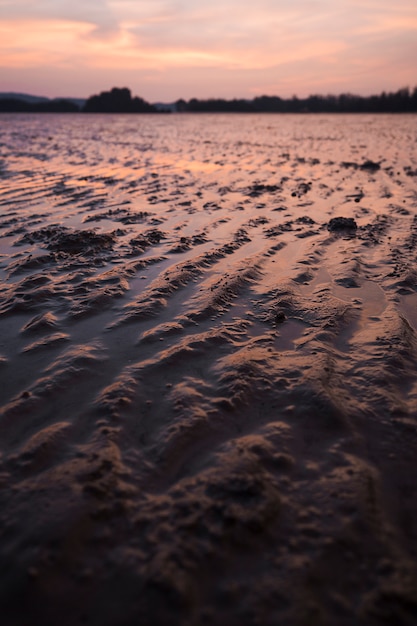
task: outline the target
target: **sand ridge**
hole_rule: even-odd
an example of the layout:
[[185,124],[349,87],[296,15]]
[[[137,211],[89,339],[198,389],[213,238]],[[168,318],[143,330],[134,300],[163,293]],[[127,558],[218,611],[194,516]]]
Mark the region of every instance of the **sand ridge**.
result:
[[417,553],[415,454],[417,447],[417,259],[416,118],[412,115],[285,115],[186,115],[164,116],[1,115],[0,174],[0,358],[1,384],[0,449],[2,590],[0,605],[5,624],[196,625],[204,624],[375,625],[390,623],[412,626],[417,622]]

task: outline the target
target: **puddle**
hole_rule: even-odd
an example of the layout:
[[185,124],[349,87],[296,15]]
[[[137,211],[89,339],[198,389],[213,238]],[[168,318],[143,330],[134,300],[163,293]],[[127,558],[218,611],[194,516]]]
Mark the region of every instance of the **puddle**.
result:
[[[357,316],[339,335],[335,344],[338,349],[343,352],[349,351],[351,347],[351,342],[357,333],[364,330],[374,322],[379,321],[381,315],[387,307],[387,302],[384,291],[375,281],[365,280],[357,287],[347,287],[335,283],[329,272],[324,268],[320,268],[313,280],[309,284],[302,287],[303,291],[309,294],[316,293],[321,290],[325,290],[338,299],[354,308]],[[417,293],[405,297],[403,307],[405,315],[412,325],[417,329]]]
[[404,316],[412,327],[417,331],[417,294],[415,293],[402,296],[399,303],[399,310]]
[[347,288],[339,285],[333,285],[332,292],[335,296],[344,301],[355,304],[361,304],[361,310],[362,324],[371,317],[379,316],[385,309],[387,304],[384,292],[378,284],[372,281],[364,281],[360,287]]
[[302,336],[307,326],[305,323],[298,320],[289,319],[279,326],[279,335],[274,342],[274,346],[277,351],[287,351],[295,349],[297,340]]
[[[359,287],[345,287],[334,282],[332,277],[325,268],[321,268],[310,284],[302,288],[308,293],[312,293],[321,287],[327,287],[332,295],[342,301],[352,305],[360,311],[360,317],[357,323],[357,329],[363,328],[373,317],[377,317],[382,314],[387,305],[385,294],[382,288],[375,282],[368,280],[363,281]],[[414,307],[414,317],[417,324],[417,303]],[[411,294],[413,298],[417,294]],[[409,308],[413,308],[410,303]]]
[[326,287],[329,288],[333,288],[333,279],[325,267],[321,267],[316,273],[311,281],[300,285],[303,292],[308,294],[313,293],[319,289],[317,288],[322,288]]

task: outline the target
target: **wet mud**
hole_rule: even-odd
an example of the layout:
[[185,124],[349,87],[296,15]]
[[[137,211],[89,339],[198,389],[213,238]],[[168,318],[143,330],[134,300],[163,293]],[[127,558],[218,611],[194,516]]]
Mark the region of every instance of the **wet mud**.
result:
[[417,260],[416,117],[411,115],[297,116],[262,115],[72,116],[0,115],[0,401],[0,512],[1,612],[4,625],[199,626],[203,625],[372,626],[391,624],[414,626],[417,622],[417,482],[415,476],[417,441]]

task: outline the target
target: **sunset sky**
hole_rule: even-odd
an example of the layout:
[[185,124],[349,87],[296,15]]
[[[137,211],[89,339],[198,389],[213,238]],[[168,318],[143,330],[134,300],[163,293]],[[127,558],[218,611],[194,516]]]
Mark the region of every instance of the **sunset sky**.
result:
[[54,97],[86,97],[114,86],[126,86],[149,101],[173,101],[181,97],[251,97],[264,94],[284,96],[350,92],[364,95],[417,86],[417,0],[232,0],[6,0],[0,0],[0,91],[14,91]]

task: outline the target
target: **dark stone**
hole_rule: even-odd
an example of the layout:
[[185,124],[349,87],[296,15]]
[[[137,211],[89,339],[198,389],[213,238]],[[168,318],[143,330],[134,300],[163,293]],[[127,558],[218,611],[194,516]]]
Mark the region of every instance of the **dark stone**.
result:
[[278,311],[276,314],[275,318],[275,322],[278,324],[282,324],[286,319],[286,315],[285,315],[284,311]]
[[328,230],[332,232],[336,231],[347,230],[357,230],[357,225],[356,221],[352,218],[340,217],[332,218],[329,222],[327,226]]
[[257,197],[265,193],[274,193],[278,191],[281,191],[281,187],[278,185],[272,185],[256,183],[248,188],[248,195],[252,197]]
[[372,161],[370,160],[366,160],[360,167],[361,170],[372,171],[376,171],[380,169],[380,164]]
[[26,243],[32,244],[37,243],[43,244],[48,249],[55,252],[61,252],[73,255],[81,254],[96,254],[105,250],[111,250],[115,242],[115,235],[112,233],[103,234],[90,230],[73,230],[63,226],[51,225],[32,232],[25,235],[16,243],[19,245]]

